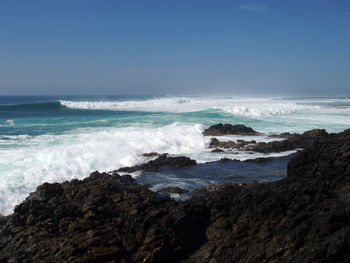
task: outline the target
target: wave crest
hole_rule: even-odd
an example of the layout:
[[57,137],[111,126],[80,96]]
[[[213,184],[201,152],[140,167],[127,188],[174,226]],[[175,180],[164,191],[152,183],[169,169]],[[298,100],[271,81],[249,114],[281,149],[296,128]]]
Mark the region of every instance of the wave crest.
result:
[[312,110],[319,109],[319,107],[315,106],[305,106],[289,104],[287,105],[283,104],[280,104],[276,105],[268,105],[246,106],[223,107],[219,108],[220,109],[226,112],[238,115],[250,117],[258,117],[271,116],[291,114],[299,111],[306,110]]
[[60,104],[66,107],[75,109],[98,110],[134,111],[155,112],[171,112],[178,113],[202,111],[215,109],[218,110],[236,115],[251,117],[270,116],[288,114],[304,110],[312,110],[319,109],[319,106],[300,105],[295,102],[289,102],[283,103],[279,100],[275,100],[270,98],[264,99],[223,98],[199,98],[177,97],[171,98],[159,98],[144,100],[112,101],[75,101],[61,100]]

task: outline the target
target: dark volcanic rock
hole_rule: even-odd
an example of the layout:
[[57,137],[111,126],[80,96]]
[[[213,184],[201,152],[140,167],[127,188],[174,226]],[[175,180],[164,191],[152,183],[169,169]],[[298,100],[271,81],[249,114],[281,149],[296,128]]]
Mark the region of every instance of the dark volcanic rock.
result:
[[256,141],[255,140],[249,141],[245,141],[240,139],[236,141],[238,142],[237,143],[253,144],[256,144]]
[[153,157],[161,155],[160,154],[156,152],[152,152],[148,153],[143,153],[142,156],[145,157]]
[[259,152],[269,153],[270,152],[279,152],[293,150],[300,148],[304,148],[309,146],[319,141],[324,141],[328,135],[326,131],[321,129],[315,129],[302,133],[304,134],[292,134],[284,135],[286,139],[282,141],[275,141],[267,143],[263,142],[258,143],[253,145],[247,145],[244,150],[249,150]]
[[213,148],[216,147],[221,147],[227,149],[245,149],[244,147],[247,145],[252,144],[256,144],[256,141],[250,141],[238,140],[237,142],[231,141],[220,141],[216,138],[211,138],[211,141],[209,147]]
[[311,144],[288,164],[288,177],[279,181],[260,184],[255,182],[240,184],[211,185],[198,191],[199,195],[186,201],[178,202],[165,197],[160,197],[146,187],[136,184],[131,177],[95,172],[82,181],[75,180],[61,184],[43,184],[22,203],[16,207],[15,212],[0,223],[0,262],[213,262],[350,262],[350,129],[340,134],[330,134]]
[[280,152],[298,149],[304,148],[309,146],[319,141],[324,141],[328,135],[326,131],[319,129],[315,129],[306,132],[302,134],[296,134],[284,133],[280,135],[275,135],[271,137],[286,138],[286,139],[282,141],[262,142],[256,143],[256,141],[246,141],[240,140],[236,142],[230,141],[220,141],[216,138],[212,138],[210,144],[210,148],[219,147],[229,149],[237,149],[247,151],[261,152],[262,153]]
[[242,161],[245,162],[268,162],[273,160],[275,158],[269,157],[258,157],[260,158],[249,159]]
[[326,138],[311,145],[289,163],[288,170],[288,178],[273,183],[257,184],[227,184],[219,186],[209,186],[205,195],[208,196],[207,205],[210,211],[211,217],[210,223],[206,231],[207,242],[184,262],[350,262],[350,250],[348,250],[350,243],[350,129],[343,133],[336,135],[330,135]]
[[196,165],[196,161],[184,156],[173,157],[169,157],[165,154],[161,154],[157,159],[149,161],[149,162],[144,164],[138,165],[131,167],[124,167],[117,170],[117,172],[124,172],[131,173],[139,170],[148,171],[158,171],[161,167],[166,166],[172,166],[176,167],[191,166]]
[[214,149],[210,152],[215,152],[213,153],[218,152],[224,152],[224,150],[217,148]]
[[260,134],[251,128],[244,125],[236,124],[238,125],[224,124],[219,123],[210,127],[203,132],[204,135],[209,136],[213,136],[232,135],[257,135]]
[[[0,262],[170,262],[179,262],[197,249],[199,245],[205,242],[205,229],[209,216],[207,208],[201,203],[178,203],[166,197],[158,197],[157,193],[151,191],[147,188],[136,184],[130,176],[121,176],[95,172],[82,181],[75,180],[61,184],[43,184],[21,204],[15,208],[14,214],[10,216],[6,223],[0,226]],[[48,194],[53,188],[55,193]]]
[[3,224],[7,222],[8,218],[9,217],[5,216],[0,215],[0,226]]

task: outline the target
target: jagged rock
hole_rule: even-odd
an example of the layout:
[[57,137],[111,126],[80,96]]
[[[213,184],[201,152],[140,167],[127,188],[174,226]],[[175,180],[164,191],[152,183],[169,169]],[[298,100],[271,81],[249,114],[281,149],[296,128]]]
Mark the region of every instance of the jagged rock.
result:
[[[116,262],[179,262],[194,251],[201,243],[205,242],[205,229],[209,216],[206,207],[200,203],[190,203],[182,204],[165,197],[158,197],[157,193],[150,191],[147,187],[139,185],[129,176],[120,176],[115,173],[113,175],[95,172],[83,180],[75,180],[61,184],[43,184],[21,204],[17,206],[14,212],[0,227],[0,262]],[[61,194],[52,193],[47,195],[53,189],[58,190]]]
[[216,147],[221,147],[227,149],[243,149],[245,145],[254,144],[257,142],[255,141],[250,141],[238,140],[237,142],[231,141],[220,141],[216,138],[211,138],[211,141],[209,147],[213,148]]
[[196,165],[196,161],[189,158],[190,157],[183,156],[173,157],[169,157],[165,154],[161,154],[157,159],[149,161],[149,162],[144,164],[138,165],[131,167],[124,167],[117,170],[116,172],[124,172],[131,173],[139,170],[148,171],[158,171],[161,167],[166,166],[172,166],[176,167],[191,166]]
[[246,141],[240,140],[236,142],[230,141],[220,141],[216,138],[212,138],[209,147],[213,148],[215,147],[219,147],[227,149],[238,149],[244,151],[251,151],[263,153],[280,152],[293,150],[300,149],[307,147],[318,141],[326,140],[324,139],[329,135],[325,130],[315,129],[306,132],[302,134],[297,134],[283,133],[280,135],[275,135],[272,137],[285,138],[287,139],[281,141],[263,142],[256,143],[256,141]]
[[206,230],[208,241],[184,262],[346,262],[350,260],[350,253],[348,249],[350,242],[350,129],[343,133],[336,135],[332,135],[311,145],[289,163],[288,168],[288,178],[276,182],[260,184],[229,184],[208,187],[204,193],[208,198],[208,206],[212,215],[211,222]]
[[177,202],[166,197],[161,197],[144,186],[139,185],[129,176],[120,176],[116,173],[109,174],[95,172],[83,180],[74,180],[60,184],[43,184],[22,203],[16,207],[15,212],[0,222],[0,262],[205,262],[350,262],[350,162],[350,129],[338,134],[330,134],[319,139],[310,144],[288,164],[288,177],[278,181],[266,183],[230,183],[217,186],[213,184],[196,192],[199,194],[186,201]]
[[268,153],[273,152],[279,152],[293,150],[300,148],[304,148],[309,146],[319,141],[323,141],[327,138],[328,134],[325,130],[319,129],[312,130],[302,133],[304,134],[289,134],[284,141],[275,141],[267,143],[265,142],[261,142],[256,144],[252,144],[245,146],[245,150],[249,150],[251,151]]
[[219,123],[210,127],[203,132],[204,135],[209,136],[213,136],[232,135],[257,135],[260,134],[251,128],[244,125],[239,124],[235,125],[227,124],[223,124]]

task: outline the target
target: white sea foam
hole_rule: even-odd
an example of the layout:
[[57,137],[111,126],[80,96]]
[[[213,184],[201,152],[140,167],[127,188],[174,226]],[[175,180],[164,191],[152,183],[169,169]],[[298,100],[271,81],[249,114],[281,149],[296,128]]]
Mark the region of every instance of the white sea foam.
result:
[[231,113],[237,115],[255,117],[271,116],[280,115],[290,114],[296,112],[304,110],[314,110],[319,109],[319,106],[305,106],[299,105],[292,103],[285,103],[281,104],[277,103],[273,104],[274,103],[265,104],[267,103],[258,103],[254,104],[240,106],[233,106],[217,107],[226,112]]
[[[7,140],[0,140],[0,146],[3,141],[20,141],[26,147],[0,147],[0,213],[5,214],[11,213],[14,206],[19,203],[32,191],[39,185],[45,182],[60,182],[77,178],[83,178],[93,171],[110,171],[121,167],[134,165],[149,160],[142,157],[142,153],[153,152],[166,153],[185,155],[195,159],[200,163],[217,160],[226,157],[242,160],[265,156],[261,154],[251,154],[241,153],[237,155],[229,154],[212,154],[207,147],[210,141],[210,137],[204,137],[202,133],[204,128],[201,124],[185,124],[175,123],[170,125],[159,127],[146,126],[103,129],[82,129],[59,135],[23,136],[8,136]],[[257,140],[267,140],[265,135],[260,138],[253,137]]]
[[276,153],[270,153],[268,154],[255,152],[237,151],[231,151],[219,153],[214,154],[210,152],[210,149],[206,149],[206,150],[200,153],[191,154],[187,155],[191,158],[196,159],[197,163],[202,163],[211,162],[219,160],[223,158],[233,159],[237,160],[242,161],[259,158],[278,157],[287,156],[296,152],[296,150],[282,152]]
[[320,106],[297,105],[297,102],[292,101],[284,102],[270,98],[235,98],[231,97],[225,98],[201,98],[179,97],[168,97],[164,98],[159,98],[144,100],[112,101],[74,101],[62,100],[60,101],[61,105],[71,108],[78,109],[105,110],[134,111],[159,112],[192,112],[213,109],[217,109],[229,113],[237,115],[252,117],[270,116],[288,114],[299,111],[306,110],[316,110],[320,108]]
[[256,141],[257,143],[262,142],[266,142],[266,143],[274,141],[280,141],[284,140],[284,138],[280,138],[272,137],[267,134],[260,134],[262,135],[250,136],[234,135],[216,136],[208,136],[208,138],[217,138],[221,141],[232,141],[237,142],[238,140],[251,141]]
[[14,126],[14,120],[6,120],[4,124],[1,124],[0,122],[0,127],[9,126]]
[[192,153],[199,152],[206,148],[209,139],[202,136],[203,125],[184,125],[175,123],[171,125],[157,128],[153,127],[138,127],[86,130],[77,131],[60,135],[44,135],[31,138],[25,138],[26,142],[31,147],[9,148],[0,148],[0,213],[7,214],[11,212],[14,206],[23,200],[35,187],[44,182],[54,182],[86,177],[91,172],[95,170],[108,171],[121,167],[134,165],[143,161],[142,153],[156,151],[161,153],[166,152],[177,154]]
[[27,141],[32,137],[28,135],[0,135],[0,147],[5,146],[18,146],[23,147],[28,146]]

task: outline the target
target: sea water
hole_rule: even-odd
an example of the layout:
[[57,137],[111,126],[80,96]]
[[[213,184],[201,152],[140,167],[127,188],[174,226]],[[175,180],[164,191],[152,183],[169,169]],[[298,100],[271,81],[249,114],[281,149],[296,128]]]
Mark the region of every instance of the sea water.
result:
[[[83,178],[93,171],[110,171],[125,166],[130,166],[147,161],[141,154],[150,152],[167,153],[175,155],[185,155],[197,160],[198,163],[214,162],[223,158],[242,160],[267,156],[260,153],[234,151],[223,153],[211,153],[208,147],[211,137],[205,137],[201,134],[206,127],[219,123],[243,124],[265,134],[251,139],[262,141],[272,141],[268,135],[284,132],[295,132],[300,133],[310,129],[321,128],[331,132],[339,132],[350,127],[350,97],[292,98],[272,97],[266,98],[232,97],[192,97],[188,96],[140,97],[113,96],[48,97],[0,97],[0,214],[11,214],[15,205],[19,203],[42,182],[61,182],[75,178]],[[223,140],[248,139],[238,136],[225,136]],[[285,156],[293,152],[273,153],[268,156]],[[174,176],[179,186],[184,179],[180,176]],[[164,176],[170,173],[165,171]]]

